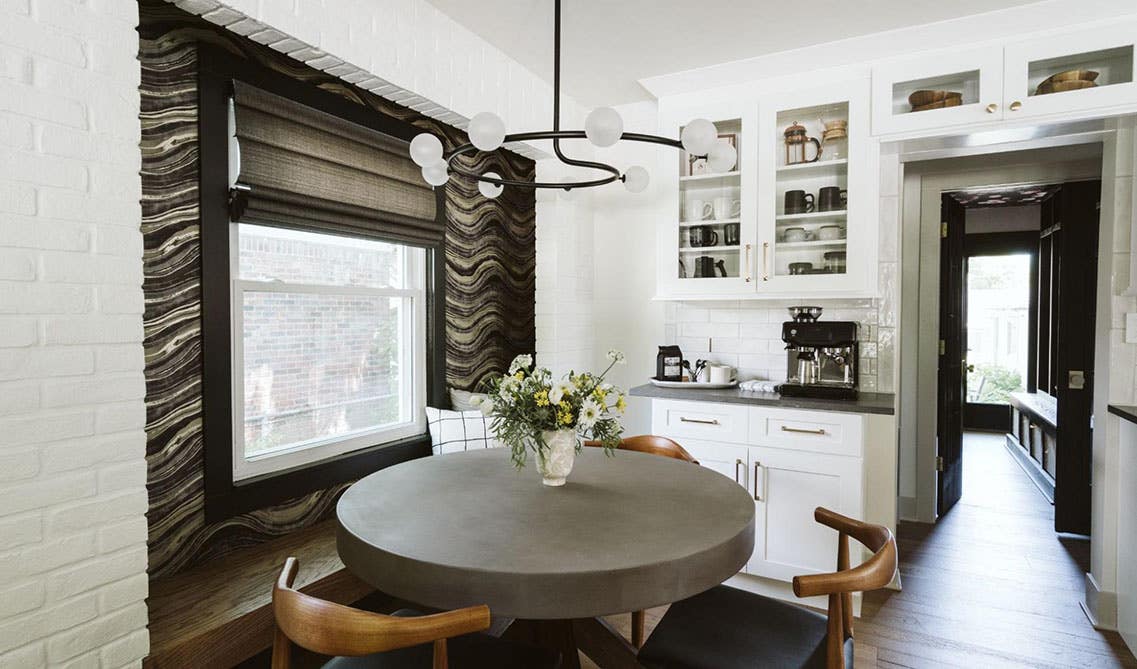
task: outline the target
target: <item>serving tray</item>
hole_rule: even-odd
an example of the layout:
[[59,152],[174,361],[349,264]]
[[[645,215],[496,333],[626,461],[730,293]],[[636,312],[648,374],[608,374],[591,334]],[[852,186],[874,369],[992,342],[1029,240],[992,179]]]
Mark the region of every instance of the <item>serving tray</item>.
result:
[[653,377],[649,379],[652,385],[659,387],[668,388],[701,389],[723,389],[736,387],[739,381],[735,380],[725,383],[696,382],[684,381],[661,381]]

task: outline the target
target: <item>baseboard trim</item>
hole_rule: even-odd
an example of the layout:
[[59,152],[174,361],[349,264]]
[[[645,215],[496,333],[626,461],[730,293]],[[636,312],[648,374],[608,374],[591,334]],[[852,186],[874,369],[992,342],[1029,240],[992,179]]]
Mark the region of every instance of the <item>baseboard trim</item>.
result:
[[1083,611],[1095,629],[1117,631],[1117,593],[1103,590],[1098,585],[1092,573],[1086,572],[1085,577],[1085,595],[1083,600],[1080,604]]
[[1008,451],[1050,504],[1054,505],[1055,484],[1039,463],[1032,458],[1014,435],[1006,433],[1005,447]]
[[917,508],[917,499],[913,497],[898,496],[897,500],[898,518],[903,521],[919,522]]
[[[726,581],[725,585],[768,597],[814,608],[823,611],[827,609],[828,601],[825,596],[798,598],[794,594],[790,583],[753,575],[739,573]],[[863,594],[857,591],[853,596],[853,602],[854,616],[860,617]]]

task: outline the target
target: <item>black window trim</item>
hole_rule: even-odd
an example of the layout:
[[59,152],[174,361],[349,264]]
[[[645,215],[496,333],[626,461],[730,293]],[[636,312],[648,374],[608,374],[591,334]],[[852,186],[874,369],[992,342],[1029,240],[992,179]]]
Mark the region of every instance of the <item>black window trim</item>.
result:
[[[232,468],[232,382],[229,195],[228,190],[228,102],[235,79],[408,142],[421,131],[407,122],[357,104],[213,46],[198,43],[199,182],[201,231],[203,384],[202,407],[206,523],[212,523],[348,482],[385,467],[431,454],[429,433],[350,452],[314,463],[234,483]],[[445,251],[443,243],[426,246],[426,364],[428,405],[445,407]],[[445,221],[445,189],[435,189],[439,222]]]

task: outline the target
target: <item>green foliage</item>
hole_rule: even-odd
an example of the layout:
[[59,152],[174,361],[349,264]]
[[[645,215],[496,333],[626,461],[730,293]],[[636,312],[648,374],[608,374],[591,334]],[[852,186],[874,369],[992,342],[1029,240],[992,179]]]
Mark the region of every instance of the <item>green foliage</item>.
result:
[[605,377],[614,366],[624,362],[623,353],[609,350],[610,365],[600,374],[571,372],[560,380],[554,380],[548,368],[534,368],[532,356],[520,355],[513,361],[507,374],[490,378],[485,385],[486,396],[477,400],[482,411],[493,418],[492,429],[498,439],[510,448],[512,463],[519,468],[525,465],[529,449],[539,454],[549,447],[543,435],[547,431],[572,430],[578,435],[577,451],[582,447],[581,438],[600,441],[608,455],[619,445],[623,429],[617,417],[625,410],[626,398],[621,390],[605,382]]
[[[977,365],[975,371],[969,373],[968,380],[969,386],[976,386],[969,389],[969,394],[974,397],[968,401],[976,403],[1004,404],[1008,402],[1010,393],[1024,390],[1021,375],[1015,370],[992,364],[990,365]],[[982,380],[982,388],[978,387]]]

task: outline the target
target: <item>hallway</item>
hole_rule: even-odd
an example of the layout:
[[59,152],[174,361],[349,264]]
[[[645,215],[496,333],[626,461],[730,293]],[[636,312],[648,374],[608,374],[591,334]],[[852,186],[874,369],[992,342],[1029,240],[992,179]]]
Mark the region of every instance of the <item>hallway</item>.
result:
[[862,619],[857,621],[857,666],[902,667],[1137,667],[1137,662],[1116,634],[1095,631],[1080,608],[1089,556],[1089,541],[1059,537],[1053,533],[1053,510],[1006,450],[1001,435],[968,432],[964,439],[963,499],[934,526],[904,522],[898,530],[903,592],[882,591],[866,596]]

